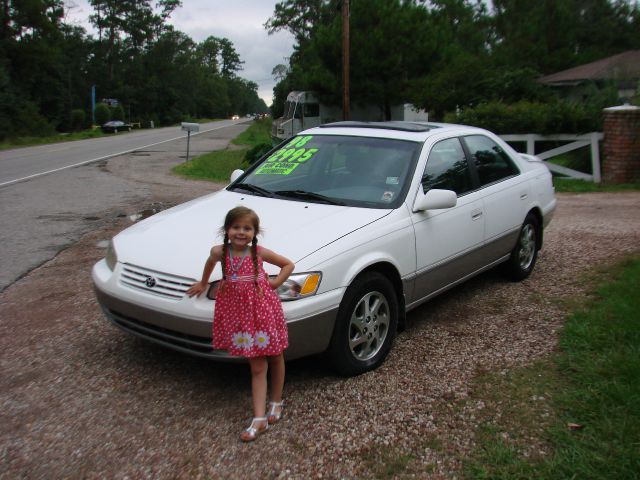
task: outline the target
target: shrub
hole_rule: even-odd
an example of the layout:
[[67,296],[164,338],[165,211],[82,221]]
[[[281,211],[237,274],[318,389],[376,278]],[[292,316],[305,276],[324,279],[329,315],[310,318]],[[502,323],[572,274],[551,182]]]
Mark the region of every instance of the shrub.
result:
[[86,115],[83,109],[73,109],[71,113],[71,123],[72,129],[76,131],[84,129],[86,125]]
[[483,103],[475,107],[469,107],[457,113],[449,113],[445,115],[445,121],[476,126],[488,129],[500,134],[531,133],[547,134],[560,133],[582,133],[600,130],[602,126],[601,107],[593,105],[585,105],[559,100],[551,103],[544,103],[523,101],[511,104],[507,104],[498,101]]
[[30,101],[26,101],[15,111],[14,122],[14,136],[44,136],[53,135],[55,131],[54,127],[49,122],[44,116],[40,114],[36,105]]
[[104,103],[98,103],[95,107],[95,120],[98,125],[102,125],[110,120],[111,116],[111,113],[108,105]]
[[123,108],[120,104],[116,106],[111,108],[111,119],[113,120],[117,120],[124,121],[124,117],[125,117]]
[[244,162],[250,165],[252,164],[274,147],[269,143],[260,143],[249,149],[245,154],[244,158]]

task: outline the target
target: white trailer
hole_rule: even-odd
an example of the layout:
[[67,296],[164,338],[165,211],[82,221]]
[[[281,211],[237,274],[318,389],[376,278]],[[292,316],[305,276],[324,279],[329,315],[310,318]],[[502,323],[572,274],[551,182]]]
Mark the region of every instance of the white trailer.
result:
[[[288,94],[285,104],[284,115],[273,121],[272,130],[272,135],[274,142],[279,142],[295,135],[299,132],[322,124],[334,122],[343,120],[341,107],[331,106],[321,103],[312,91],[293,91]],[[418,109],[409,104],[391,106],[391,120],[422,121],[428,121],[428,113]],[[355,105],[351,107],[350,120],[367,121],[384,121],[384,110],[378,106],[369,106],[363,107]]]

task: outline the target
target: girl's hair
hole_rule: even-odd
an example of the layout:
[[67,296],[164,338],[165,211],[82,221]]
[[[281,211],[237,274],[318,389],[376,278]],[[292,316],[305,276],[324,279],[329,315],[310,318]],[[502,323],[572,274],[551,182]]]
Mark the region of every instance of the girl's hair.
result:
[[259,216],[252,210],[243,206],[239,206],[230,210],[227,214],[223,225],[221,228],[221,232],[224,236],[223,248],[221,264],[223,276],[223,279],[226,279],[226,264],[229,247],[229,240],[227,232],[235,222],[242,218],[248,218],[254,229],[254,236],[252,240],[251,249],[252,259],[256,278],[255,281],[257,287],[258,270],[257,253],[257,245],[258,241],[257,236],[261,233]]

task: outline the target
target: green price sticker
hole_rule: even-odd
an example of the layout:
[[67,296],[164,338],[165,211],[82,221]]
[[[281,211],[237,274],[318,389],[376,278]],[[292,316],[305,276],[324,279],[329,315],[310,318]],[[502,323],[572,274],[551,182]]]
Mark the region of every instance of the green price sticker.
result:
[[298,163],[282,162],[266,163],[256,171],[256,174],[269,175],[288,175],[299,165]]
[[312,158],[318,150],[317,148],[304,148],[307,142],[312,139],[312,136],[305,136],[295,138],[284,147],[273,154],[263,163],[261,167],[256,170],[255,174],[282,175],[289,175],[296,167]]

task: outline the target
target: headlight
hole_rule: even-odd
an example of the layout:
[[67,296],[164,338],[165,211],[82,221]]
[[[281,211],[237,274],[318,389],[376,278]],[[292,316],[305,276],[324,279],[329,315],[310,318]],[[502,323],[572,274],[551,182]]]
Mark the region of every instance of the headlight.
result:
[[117,255],[112,240],[110,240],[107,249],[106,257],[106,261],[107,265],[111,271],[114,271],[117,261]]
[[321,280],[322,274],[319,272],[312,272],[308,273],[293,274],[276,290],[281,300],[286,301],[299,299],[314,295],[317,291]]

